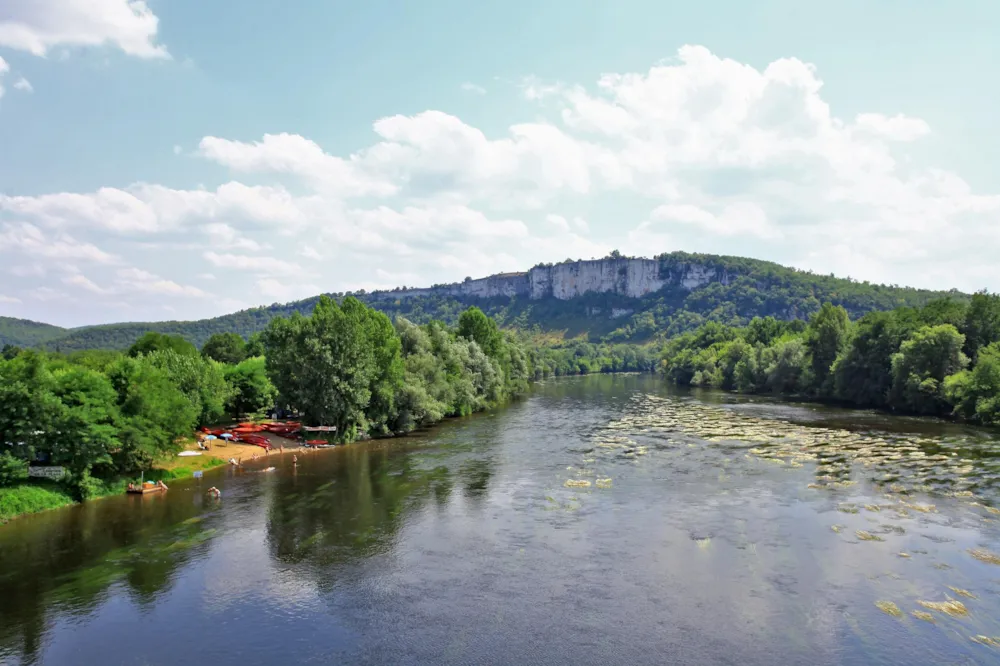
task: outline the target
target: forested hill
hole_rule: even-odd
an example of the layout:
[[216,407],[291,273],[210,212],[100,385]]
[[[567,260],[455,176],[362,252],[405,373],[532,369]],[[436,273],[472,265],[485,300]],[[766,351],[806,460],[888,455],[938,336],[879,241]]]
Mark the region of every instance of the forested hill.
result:
[[26,320],[0,316],[0,348],[8,344],[23,346],[37,346],[54,339],[68,334],[72,331],[57,326]]
[[[453,324],[460,312],[473,303],[497,319],[502,326],[558,332],[571,337],[587,333],[592,340],[642,341],[687,331],[709,320],[742,326],[753,317],[770,315],[780,319],[808,318],[826,301],[843,306],[854,319],[871,310],[888,310],[902,306],[919,306],[944,296],[964,301],[969,297],[957,291],[934,291],[874,284],[796,270],[773,263],[746,258],[674,252],[651,259],[626,258],[616,254],[600,260],[539,265],[523,273],[513,273],[422,289],[402,289],[354,295],[391,316],[399,314],[419,324],[435,318]],[[246,336],[263,329],[273,316],[312,312],[319,295],[302,301],[261,307],[205,320],[110,324],[69,330],[0,317],[0,343],[37,346],[63,351],[86,349],[125,349],[148,330],[181,335],[200,347],[212,333],[233,332]]]

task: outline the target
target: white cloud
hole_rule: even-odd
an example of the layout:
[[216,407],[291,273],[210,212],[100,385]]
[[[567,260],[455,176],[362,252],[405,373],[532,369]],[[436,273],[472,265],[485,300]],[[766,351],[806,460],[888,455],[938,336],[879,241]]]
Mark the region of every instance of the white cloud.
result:
[[182,147],[179,145],[174,144],[173,149],[173,154],[176,155],[180,155],[182,151]]
[[239,172],[285,173],[301,177],[315,187],[339,196],[386,196],[394,194],[397,189],[389,183],[364,172],[354,159],[344,159],[326,154],[318,144],[299,135],[283,134],[265,135],[262,140],[251,144],[209,136],[202,138],[198,150],[202,156]]
[[299,251],[299,255],[305,258],[313,260],[321,260],[322,256],[313,246],[309,245],[303,245]]
[[33,87],[29,81],[22,76],[17,79],[13,84],[13,88],[17,90],[29,93],[33,92]]
[[[10,70],[9,64],[0,56],[0,84],[3,78]],[[0,85],[0,97],[3,97],[5,90],[3,86],[4,85]]]
[[117,271],[117,290],[120,294],[128,292],[169,296],[178,296],[192,298],[208,298],[212,296],[199,288],[180,284],[138,268],[124,268]]
[[70,276],[63,278],[63,283],[83,289],[92,293],[101,294],[106,293],[107,290],[99,286],[89,279],[81,274],[75,274]]
[[54,237],[48,237],[39,229],[31,224],[20,223],[0,225],[0,254],[12,250],[22,253],[59,262],[74,259],[103,264],[115,263],[117,258],[89,243],[79,242],[65,234],[59,234]]
[[4,295],[0,293],[0,303],[13,304],[18,304],[22,302],[19,298]]
[[303,271],[299,266],[283,260],[270,257],[259,257],[226,253],[217,253],[213,251],[207,251],[202,255],[209,263],[220,268],[244,271],[250,271],[270,275],[300,275]]
[[321,293],[321,288],[313,284],[303,283],[286,284],[274,278],[260,278],[255,283],[258,291],[265,299],[272,299],[272,302],[283,301],[284,302],[306,298]]
[[461,90],[479,95],[484,95],[488,92],[484,87],[470,82],[465,82],[461,84]]
[[[861,113],[845,120],[825,101],[817,68],[793,58],[779,59],[760,69],[715,55],[703,47],[687,46],[672,60],[640,73],[607,74],[594,87],[533,80],[525,84],[524,95],[539,105],[539,120],[511,123],[506,130],[489,134],[439,110],[374,120],[375,142],[351,154],[334,155],[309,138],[289,133],[266,134],[257,141],[209,136],[201,138],[196,155],[247,177],[207,188],[177,189],[146,182],[92,192],[0,197],[0,251],[11,255],[110,263],[116,259],[86,241],[155,260],[147,264],[129,254],[130,264],[152,266],[164,276],[138,282],[181,295],[186,277],[209,268],[215,276],[216,304],[260,298],[300,298],[318,284],[331,291],[392,285],[394,278],[415,286],[526,268],[536,262],[605,255],[613,247],[644,256],[677,249],[760,256],[816,270],[921,286],[1000,289],[1000,273],[991,254],[1000,242],[1000,196],[976,192],[957,174],[922,164],[903,151],[931,130],[923,120],[898,113]],[[66,275],[22,276],[35,285]],[[95,276],[95,284],[118,290],[117,283]]]
[[130,55],[142,58],[168,58],[169,54],[164,47],[156,43],[158,19],[143,0],[17,0],[0,4],[0,45],[44,57],[53,47],[91,47],[105,45],[113,45]]
[[207,280],[215,280],[216,278],[215,274],[209,273],[201,273],[196,276],[200,279]]
[[875,113],[864,113],[857,116],[854,122],[858,128],[889,139],[899,141],[911,141],[930,133],[930,126],[924,121],[917,118],[909,118],[901,114],[890,117]]

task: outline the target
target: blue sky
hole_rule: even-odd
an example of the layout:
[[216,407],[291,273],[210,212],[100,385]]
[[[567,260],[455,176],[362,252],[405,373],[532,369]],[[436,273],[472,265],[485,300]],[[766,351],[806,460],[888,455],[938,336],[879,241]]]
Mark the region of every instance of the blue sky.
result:
[[600,256],[612,249],[647,256],[676,249],[748,255],[860,279],[939,288],[1000,289],[995,254],[1000,242],[1000,135],[997,131],[1000,3],[983,1],[790,2],[512,1],[503,3],[214,0],[0,0],[0,313],[66,325],[209,316],[326,291],[428,284],[529,267],[537,262]]

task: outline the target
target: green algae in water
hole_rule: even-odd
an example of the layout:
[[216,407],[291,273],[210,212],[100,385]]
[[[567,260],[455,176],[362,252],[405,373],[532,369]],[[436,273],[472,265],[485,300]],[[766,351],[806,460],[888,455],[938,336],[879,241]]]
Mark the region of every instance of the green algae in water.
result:
[[971,599],[976,599],[977,597],[972,593],[964,589],[951,586],[948,586],[949,589],[957,595],[960,596]]
[[612,478],[605,478],[596,480],[596,485],[598,488],[607,489],[612,487]]
[[582,488],[586,488],[592,486],[591,481],[587,480],[578,480],[570,479],[565,481],[564,486],[567,487]]
[[963,617],[969,614],[968,608],[960,601],[947,598],[945,601],[935,602],[920,600],[917,601],[918,605],[928,609],[943,613],[953,617]]
[[897,617],[902,617],[903,613],[894,602],[885,600],[879,600],[875,602],[875,606],[885,613]]
[[885,541],[881,536],[875,535],[863,530],[857,530],[855,534],[857,538],[863,541]]
[[937,622],[932,614],[925,611],[915,611],[917,610],[911,612],[911,615],[916,618],[928,622],[933,623]]
[[970,555],[976,559],[989,564],[1000,565],[1000,556],[983,549],[973,549],[968,551]]

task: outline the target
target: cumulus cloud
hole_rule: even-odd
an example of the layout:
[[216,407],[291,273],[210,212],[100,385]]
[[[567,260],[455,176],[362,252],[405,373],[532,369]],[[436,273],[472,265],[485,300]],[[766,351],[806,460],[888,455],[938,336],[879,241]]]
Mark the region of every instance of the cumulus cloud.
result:
[[29,81],[22,76],[17,79],[13,84],[13,89],[29,93],[33,92],[33,87]]
[[79,260],[101,264],[115,263],[117,258],[92,244],[78,241],[66,234],[47,235],[38,228],[28,223],[0,225],[0,255],[7,254],[27,255],[50,260],[57,263],[67,260]]
[[31,0],[0,3],[0,46],[25,51],[37,56],[46,56],[53,47],[90,47],[111,45],[129,55],[141,58],[168,58],[170,53],[156,42],[159,20],[143,0]]
[[88,192],[0,196],[0,251],[110,263],[115,257],[86,242],[119,243],[147,252],[177,252],[178,286],[194,261],[212,268],[220,298],[243,296],[248,278],[258,299],[300,298],[310,289],[331,291],[392,285],[393,276],[405,276],[408,284],[426,284],[525,268],[537,262],[602,255],[614,247],[642,256],[677,249],[759,256],[819,271],[930,287],[1000,288],[1000,273],[991,255],[1000,240],[1000,195],[976,192],[959,175],[918,162],[904,151],[932,131],[924,120],[892,110],[873,110],[844,119],[826,102],[818,68],[788,57],[758,68],[688,45],[673,58],[644,72],[607,74],[593,86],[529,79],[521,90],[538,108],[537,118],[491,134],[437,109],[374,119],[375,142],[351,154],[335,155],[308,137],[274,132],[255,140],[202,136],[195,155],[243,177],[210,188],[178,189],[146,182]]

